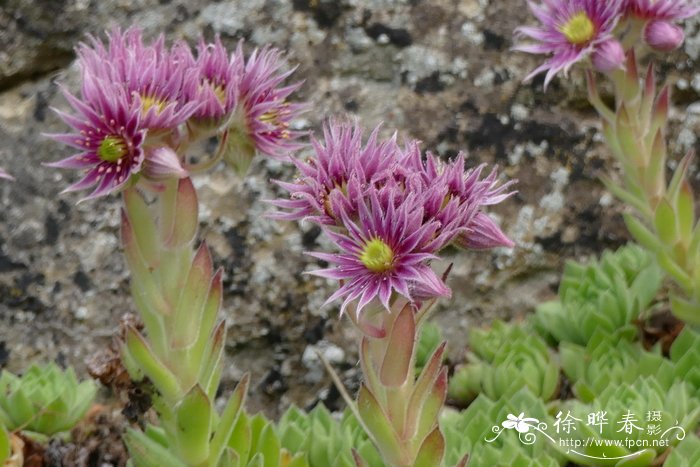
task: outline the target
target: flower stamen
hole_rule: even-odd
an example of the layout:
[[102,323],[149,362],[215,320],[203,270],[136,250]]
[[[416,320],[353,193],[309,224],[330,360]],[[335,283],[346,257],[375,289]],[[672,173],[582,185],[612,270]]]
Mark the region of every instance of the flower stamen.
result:
[[141,96],[141,103],[142,111],[143,115],[147,114],[151,109],[154,109],[156,114],[157,115],[161,114],[167,106],[167,102],[164,100],[154,96],[145,95],[147,96]]

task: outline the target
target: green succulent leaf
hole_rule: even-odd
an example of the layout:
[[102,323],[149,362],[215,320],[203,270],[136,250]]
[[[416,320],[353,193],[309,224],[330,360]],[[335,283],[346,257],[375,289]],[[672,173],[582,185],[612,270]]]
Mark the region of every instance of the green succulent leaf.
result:
[[513,395],[525,386],[543,399],[548,400],[554,396],[559,385],[559,366],[551,354],[545,341],[529,329],[528,324],[506,323],[498,320],[488,329],[472,329],[469,334],[472,352],[468,357],[468,363],[458,368],[450,382],[449,391],[450,396],[465,402],[473,398],[481,391],[492,399],[498,399]]
[[425,322],[421,325],[418,343],[416,350],[415,362],[416,372],[420,373],[421,369],[428,363],[429,359],[437,348],[443,341],[441,329],[437,324],[430,322]]
[[692,467],[700,465],[700,438],[691,432],[675,448],[674,447],[664,463],[664,467]]
[[0,424],[0,464],[4,465],[5,461],[11,456],[12,452],[12,448],[11,444],[10,435],[4,425]]
[[146,434],[137,430],[132,429],[128,429],[124,437],[125,443],[131,456],[131,460],[135,467],[157,467],[165,465],[175,467],[187,467],[186,463],[177,458],[173,452],[159,442],[151,438]]
[[212,427],[213,409],[210,401],[205,392],[199,385],[195,385],[175,407],[175,417],[176,427],[175,431],[177,446],[181,456],[188,464],[198,465],[209,458],[210,440],[210,435]]

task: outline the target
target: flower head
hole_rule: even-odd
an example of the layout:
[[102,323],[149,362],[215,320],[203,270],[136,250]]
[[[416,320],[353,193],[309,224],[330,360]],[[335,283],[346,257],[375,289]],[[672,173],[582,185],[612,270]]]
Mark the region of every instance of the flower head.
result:
[[76,148],[78,152],[70,157],[47,165],[51,167],[61,168],[82,169],[85,173],[83,179],[64,190],[68,192],[96,186],[86,199],[102,196],[116,191],[125,186],[133,174],[140,172],[144,161],[144,150],[143,145],[146,133],[140,122],[141,113],[138,101],[133,101],[119,84],[104,81],[90,75],[84,75],[83,94],[90,96],[89,104],[81,100],[64,90],[64,95],[76,112],[75,116],[60,111],[56,111],[64,121],[73,128],[74,133],[47,135],[54,139]]
[[393,291],[412,301],[412,290],[419,285],[423,294],[427,292],[432,296],[450,296],[450,290],[431,268],[428,262],[437,258],[434,238],[439,225],[437,221],[424,222],[422,208],[416,196],[405,197],[390,186],[371,191],[366,198],[359,200],[357,218],[353,219],[344,211],[338,212],[346,229],[342,232],[326,227],[325,232],[341,251],[333,254],[315,252],[309,254],[338,266],[311,272],[313,274],[343,281],[339,289],[328,299],[327,303],[344,297],[341,312],[354,300],[358,300],[356,312],[359,316],[364,307],[376,298],[389,310]]
[[[90,37],[90,44],[81,44],[77,50],[83,74],[92,76],[106,82],[110,82],[123,87],[128,99],[135,104],[141,114],[140,123],[142,128],[153,130],[170,130],[185,122],[197,108],[199,103],[195,101],[182,101],[181,96],[183,83],[191,82],[191,63],[186,60],[182,52],[190,47],[180,42],[176,43],[171,50],[165,48],[163,35],[150,45],[145,45],[140,29],[132,28],[123,33],[117,28],[108,33],[108,46],[94,37]],[[82,98],[89,102],[93,99],[93,95],[83,89]]]
[[189,52],[189,48],[183,49],[181,53],[183,61],[189,61],[195,71],[194,78],[184,84],[184,95],[189,100],[199,102],[200,106],[194,115],[195,119],[200,122],[207,122],[215,126],[223,124],[236,107],[239,83],[242,72],[243,59],[241,54],[229,54],[218,36],[213,43],[205,43],[202,38],[197,48],[197,56],[196,61]]
[[626,13],[635,17],[645,20],[653,20],[676,21],[688,18],[700,12],[700,5],[697,4],[697,0],[626,0],[624,7]]
[[[302,83],[280,86],[295,70],[281,71],[283,64],[280,51],[266,47],[254,51],[244,63],[238,89],[239,97],[239,105],[230,125],[228,138],[231,147],[227,159],[240,172],[245,172],[256,151],[268,156],[279,159],[288,156],[290,152],[302,147],[296,140],[304,133],[290,129],[290,122],[306,107],[301,103],[288,102],[288,98]],[[243,57],[242,44],[239,44],[236,55]]]
[[[530,9],[541,23],[540,27],[520,27],[515,31],[519,36],[533,39],[535,43],[517,45],[514,49],[529,53],[550,55],[549,59],[526,77],[526,81],[538,74],[546,71],[545,87],[558,72],[563,71],[565,75],[573,65],[585,59],[593,53],[606,53],[600,47],[615,40],[611,34],[621,15],[622,0],[542,0],[541,4],[529,2]],[[609,68],[609,61],[618,55],[607,55],[605,63]]]
[[276,182],[290,193],[289,199],[277,199],[270,203],[285,211],[272,214],[275,218],[288,220],[307,219],[319,224],[340,250],[339,254],[313,253],[315,257],[333,263],[334,267],[318,271],[319,275],[342,281],[340,288],[328,301],[343,297],[343,311],[350,302],[358,300],[358,314],[375,296],[387,307],[394,292],[414,301],[449,295],[449,290],[431,269],[430,263],[442,249],[451,244],[468,248],[490,248],[496,246],[513,246],[511,242],[488,215],[481,212],[482,207],[500,202],[512,194],[508,189],[510,183],[498,185],[496,171],[481,179],[484,165],[466,171],[464,153],[448,163],[429,153],[423,158],[418,141],[411,141],[403,148],[397,145],[395,135],[385,141],[379,141],[377,127],[363,146],[361,129],[355,124],[331,122],[324,127],[324,141],[312,140],[315,156],[303,161],[295,161],[300,175],[293,183]]
[[445,245],[453,243],[457,246],[470,249],[484,249],[500,246],[513,247],[512,243],[488,215],[480,211],[483,206],[498,204],[513,194],[509,189],[515,181],[499,184],[497,171],[493,170],[484,178],[480,178],[486,165],[482,164],[473,169],[466,169],[466,155],[461,152],[451,161],[445,163],[429,151],[423,159],[418,142],[412,142],[402,156],[399,165],[409,169],[399,177],[405,178],[404,184],[413,190],[424,192],[423,203],[426,214],[440,222],[438,232]]
[[[311,143],[316,156],[305,160],[293,160],[299,172],[299,177],[292,183],[277,181],[279,185],[292,194],[291,199],[271,201],[271,204],[290,211],[274,213],[273,218],[288,220],[309,219],[325,225],[335,225],[339,220],[338,215],[331,208],[330,199],[332,193],[338,192],[344,196],[335,202],[344,202],[346,212],[357,209],[355,203],[361,194],[349,192],[359,186],[367,186],[378,183],[383,179],[387,178],[390,170],[397,167],[399,150],[394,137],[386,141],[378,141],[379,126],[374,130],[364,145],[362,141],[363,131],[357,123],[346,125],[331,122],[323,128],[324,137],[322,141],[312,137]],[[357,184],[349,184],[350,179],[357,180]]]

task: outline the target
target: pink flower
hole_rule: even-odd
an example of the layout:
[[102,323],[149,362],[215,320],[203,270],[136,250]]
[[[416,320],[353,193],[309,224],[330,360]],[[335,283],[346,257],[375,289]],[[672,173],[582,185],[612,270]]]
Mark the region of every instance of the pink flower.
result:
[[593,53],[591,59],[594,67],[599,71],[607,73],[624,67],[625,59],[626,59],[624,50],[620,42],[614,39],[608,39],[600,44]]
[[340,253],[309,253],[318,258],[335,265],[314,273],[341,281],[340,289],[330,297],[329,302],[343,297],[342,310],[357,299],[357,313],[376,297],[387,308],[394,292],[414,302],[450,294],[449,289],[430,267],[430,263],[448,245],[479,249],[513,245],[490,217],[481,211],[482,207],[499,203],[512,194],[508,189],[512,183],[498,184],[496,171],[481,179],[485,165],[466,170],[464,153],[452,161],[444,162],[430,152],[423,158],[418,141],[411,141],[403,149],[396,144],[395,136],[383,142],[378,139],[379,128],[374,130],[366,143],[362,144],[362,130],[355,124],[341,124],[331,121],[324,129],[324,141],[312,140],[315,156],[303,161],[295,161],[300,175],[293,183],[276,182],[289,193],[289,199],[279,199],[270,202],[284,211],[275,213],[273,217],[286,220],[306,219],[320,224],[328,237],[334,242]]
[[[572,66],[593,54],[599,54],[598,63],[610,69],[610,61],[618,55],[600,49],[604,47],[610,48],[610,42],[615,40],[612,33],[622,14],[622,0],[543,0],[538,5],[533,1],[528,2],[531,10],[541,23],[540,27],[520,27],[516,29],[516,35],[531,39],[536,42],[517,45],[514,49],[529,53],[550,55],[549,59],[537,68],[524,79],[528,80],[541,72],[546,72],[545,88],[555,75],[561,71],[566,75]],[[604,60],[600,57],[603,53]]]
[[[183,43],[176,43],[171,51],[164,47],[164,39],[162,35],[152,44],[144,44],[141,30],[133,28],[123,33],[117,28],[107,35],[109,40],[107,46],[94,37],[90,37],[90,44],[81,44],[77,50],[79,61],[84,77],[88,76],[123,87],[128,100],[141,110],[140,127],[152,130],[172,130],[187,120],[197,109],[199,102],[181,100],[183,83],[192,81],[191,64],[182,58],[182,50],[189,47]],[[82,98],[89,103],[92,96],[83,91]]]
[[141,127],[140,119],[142,114],[139,101],[130,98],[122,86],[111,82],[103,81],[87,73],[83,78],[83,94],[87,98],[83,101],[64,90],[64,95],[77,114],[72,115],[56,110],[60,117],[74,129],[73,133],[46,135],[77,149],[77,153],[61,161],[46,164],[51,167],[84,170],[83,179],[64,190],[68,192],[95,187],[86,199],[102,196],[119,190],[129,182],[131,176],[140,172],[145,158],[143,146],[147,131]]
[[179,55],[182,61],[191,63],[191,67],[195,72],[192,79],[184,83],[184,95],[187,100],[199,103],[199,107],[194,115],[196,122],[210,126],[217,127],[225,124],[236,107],[238,96],[238,89],[243,68],[243,57],[239,54],[229,54],[218,36],[214,43],[207,44],[201,39],[197,49],[197,56],[196,61],[192,56],[189,47],[180,51]]
[[[292,103],[287,101],[288,97],[301,86],[301,82],[281,87],[279,86],[293,73],[294,69],[284,72],[280,71],[283,66],[281,59],[281,53],[276,49],[266,47],[260,50],[255,50],[245,62],[245,66],[239,87],[239,95],[244,108],[247,122],[247,130],[254,141],[256,149],[266,155],[279,158],[287,155],[290,151],[300,148],[299,144],[294,141],[304,133],[291,130],[290,123],[300,112],[305,106],[299,103]],[[239,45],[239,55],[242,47]]]
[[335,225],[339,220],[337,214],[332,211],[330,204],[331,193],[337,191],[342,192],[346,211],[356,209],[355,202],[362,194],[349,192],[355,188],[347,183],[352,179],[357,180],[361,186],[377,183],[386,178],[389,172],[398,165],[397,155],[399,151],[395,136],[384,142],[378,140],[379,126],[374,130],[364,145],[362,141],[363,132],[357,123],[346,125],[331,122],[323,128],[324,140],[312,139],[311,143],[315,151],[315,157],[304,160],[293,160],[300,174],[296,181],[291,183],[279,181],[275,182],[291,194],[291,199],[270,201],[272,204],[289,212],[276,212],[272,217],[283,220],[308,219],[326,225]]
[[388,311],[393,291],[412,301],[412,289],[419,284],[422,293],[432,296],[450,296],[450,290],[429,266],[430,260],[436,259],[434,240],[439,225],[437,221],[424,222],[421,204],[416,196],[404,197],[392,187],[387,187],[382,190],[372,192],[358,203],[359,210],[357,218],[353,219],[344,211],[340,209],[339,216],[345,229],[342,233],[327,227],[323,230],[341,252],[332,254],[316,252],[308,254],[337,266],[311,272],[313,274],[342,281],[340,288],[328,299],[326,304],[342,297],[341,314],[353,300],[358,300],[356,311],[358,316],[366,305],[377,297]]
[[700,12],[700,7],[697,3],[697,0],[626,0],[624,7],[626,13],[644,20],[655,20],[676,21],[688,18]]

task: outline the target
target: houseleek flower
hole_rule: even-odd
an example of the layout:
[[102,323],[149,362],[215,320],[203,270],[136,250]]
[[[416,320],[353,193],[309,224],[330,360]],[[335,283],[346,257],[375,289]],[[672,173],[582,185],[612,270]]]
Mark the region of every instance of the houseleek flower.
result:
[[242,59],[243,55],[242,45],[240,42],[235,54],[243,60],[238,85],[238,104],[230,120],[224,137],[227,150],[223,152],[224,158],[239,174],[245,174],[256,153],[285,161],[289,153],[303,147],[297,140],[305,133],[291,129],[290,124],[305,108],[304,104],[288,101],[289,96],[301,86],[301,82],[283,86],[284,82],[295,70],[281,71],[284,66],[281,51],[267,47],[253,51],[246,61]]
[[[184,83],[191,81],[192,71],[188,62],[182,59],[181,49],[190,47],[180,42],[176,43],[171,50],[166,49],[162,35],[154,42],[148,45],[144,43],[141,30],[132,28],[123,33],[118,29],[112,30],[108,35],[108,45],[91,36],[88,44],[81,44],[77,50],[83,77],[90,76],[121,86],[129,99],[141,112],[140,127],[151,130],[172,130],[187,120],[197,108],[199,103],[195,101],[184,101],[181,96]],[[82,98],[92,105],[94,94],[84,90]]]
[[410,196],[398,202],[401,195],[393,186],[369,194],[368,200],[360,200],[358,221],[354,220],[334,202],[348,233],[339,233],[326,229],[326,233],[342,252],[335,254],[313,252],[312,256],[338,266],[312,272],[317,275],[343,281],[342,285],[326,302],[330,302],[344,297],[341,312],[354,300],[359,299],[356,311],[358,315],[368,303],[377,296],[386,309],[390,309],[390,299],[394,290],[411,301],[413,288],[420,287],[423,293],[433,297],[450,295],[450,291],[429,265],[429,261],[438,258],[434,254],[441,241],[436,237],[439,226],[438,221],[423,222],[423,210],[417,196]]
[[488,248],[496,246],[513,246],[511,242],[489,216],[481,211],[482,207],[498,203],[512,194],[508,189],[510,183],[498,185],[496,171],[481,179],[484,165],[466,171],[465,155],[461,153],[452,161],[444,162],[430,152],[423,160],[418,141],[409,141],[403,149],[397,144],[395,135],[384,141],[378,139],[379,127],[372,132],[366,143],[362,144],[362,131],[357,124],[330,122],[324,129],[324,140],[312,139],[315,157],[295,162],[300,176],[292,183],[276,182],[290,194],[289,198],[270,201],[281,210],[272,216],[284,220],[307,219],[320,225],[341,253],[310,253],[316,257],[335,265],[314,273],[343,282],[340,289],[330,297],[329,302],[343,297],[342,312],[353,301],[358,300],[357,314],[375,297],[389,310],[393,291],[411,301],[421,301],[451,294],[444,282],[432,271],[430,264],[441,250],[450,245],[471,248]]
[[544,0],[539,4],[529,1],[530,9],[541,23],[539,27],[522,26],[516,29],[516,35],[529,39],[535,42],[516,45],[515,50],[529,53],[550,55],[549,59],[528,75],[526,80],[546,71],[545,88],[556,74],[562,71],[566,75],[572,66],[590,57],[594,65],[606,71],[621,67],[624,62],[622,47],[613,36],[613,31],[622,15],[622,0],[601,1],[597,0]]
[[655,20],[676,21],[688,18],[700,12],[700,5],[698,5],[696,0],[625,0],[624,9],[627,14],[640,19],[648,21]]
[[75,111],[75,116],[56,110],[60,117],[74,129],[72,133],[47,135],[74,148],[79,152],[67,158],[47,165],[51,167],[84,170],[83,179],[63,190],[69,192],[95,187],[86,199],[94,198],[115,192],[126,186],[133,175],[141,171],[145,159],[144,144],[146,130],[141,125],[140,103],[129,98],[124,88],[114,83],[102,80],[90,74],[85,74],[83,84],[83,95],[88,97],[82,100],[64,90],[64,95]]
[[202,38],[197,48],[197,55],[196,60],[192,55],[189,47],[180,50],[179,55],[182,61],[188,62],[195,73],[194,79],[184,83],[183,89],[186,100],[199,102],[199,106],[194,115],[193,121],[201,125],[217,127],[225,123],[237,105],[238,87],[243,63],[241,54],[229,54],[217,36],[214,43],[205,43]]

